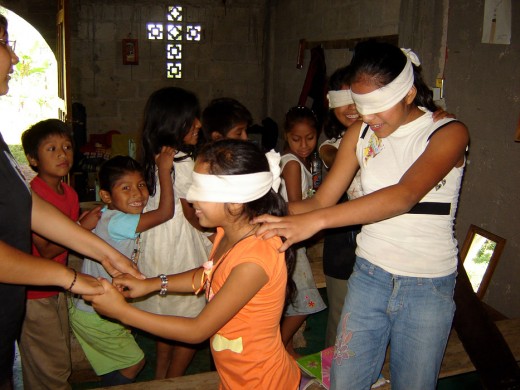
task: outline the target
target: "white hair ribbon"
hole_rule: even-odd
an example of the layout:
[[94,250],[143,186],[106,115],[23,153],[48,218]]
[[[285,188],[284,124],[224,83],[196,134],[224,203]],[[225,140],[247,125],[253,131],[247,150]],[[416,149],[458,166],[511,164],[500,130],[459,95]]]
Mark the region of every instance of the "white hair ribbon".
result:
[[329,109],[332,109],[349,105],[354,104],[354,100],[352,99],[352,95],[350,89],[344,89],[340,90],[330,90],[327,95],[329,103]]
[[279,153],[273,149],[268,152],[265,155],[268,161],[273,180],[272,187],[275,192],[278,192],[281,182],[281,169],[280,165],[281,157]]
[[217,175],[192,173],[192,183],[188,191],[186,198],[189,202],[198,201],[202,201],[224,203],[246,203],[260,198],[266,194],[272,188],[277,192],[281,181],[280,176],[280,154],[272,150],[265,154],[270,166],[270,172],[261,172],[249,174],[235,175]]
[[421,63],[416,53],[414,52],[410,49],[401,48],[401,50],[411,61],[414,65],[419,66],[421,65]]

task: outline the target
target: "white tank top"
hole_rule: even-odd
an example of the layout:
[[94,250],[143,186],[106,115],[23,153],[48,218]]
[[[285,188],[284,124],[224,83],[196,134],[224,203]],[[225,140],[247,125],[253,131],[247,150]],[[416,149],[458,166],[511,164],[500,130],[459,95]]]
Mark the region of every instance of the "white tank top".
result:
[[[446,177],[433,188],[411,212],[375,223],[364,225],[361,232],[357,237],[357,255],[393,274],[416,277],[439,277],[449,275],[455,271],[457,264],[457,242],[454,236],[454,222],[464,166],[451,170]],[[356,152],[361,171],[362,188],[365,195],[397,183],[403,175],[424,151],[432,134],[439,128],[454,120],[447,118],[433,123],[431,112],[427,111],[419,118],[399,128],[388,137],[379,139],[364,122],[362,126]]]
[[[312,196],[312,177],[311,173],[305,166],[298,158],[298,157],[291,153],[287,153],[281,157],[280,166],[282,171],[287,163],[290,161],[295,161],[300,164],[301,174],[302,199],[306,199],[309,195]],[[279,193],[283,198],[284,200],[288,200],[287,190],[285,182],[282,177]]]

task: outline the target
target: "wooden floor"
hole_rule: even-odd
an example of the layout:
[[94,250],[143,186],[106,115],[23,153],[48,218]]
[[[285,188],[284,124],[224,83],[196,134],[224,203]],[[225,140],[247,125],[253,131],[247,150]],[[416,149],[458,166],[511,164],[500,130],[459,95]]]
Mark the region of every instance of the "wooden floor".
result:
[[[111,387],[105,389],[144,390],[161,390],[165,389],[192,390],[211,390],[218,389],[218,376],[216,372],[209,372],[178,378],[137,383],[129,385]],[[439,377],[442,378],[475,371],[475,369],[464,349],[455,331],[453,329],[448,342],[446,352],[441,367],[441,371]],[[498,327],[511,349],[517,361],[520,361],[520,319],[509,319],[496,322]],[[388,359],[383,366],[383,374],[386,378],[390,378]],[[391,389],[391,384],[387,384],[377,389],[386,390]],[[320,385],[308,388],[314,390],[321,389]]]
[[[442,363],[439,378],[444,378],[475,371],[475,367],[470,360],[455,330],[453,328],[448,341],[447,348]],[[512,319],[497,321],[496,323],[498,328],[504,337],[517,361],[520,361],[520,318],[518,319]],[[388,355],[383,368],[383,374],[386,378],[390,378]],[[383,390],[391,389],[391,384],[377,388]]]
[[167,390],[217,390],[219,387],[219,377],[215,370],[211,372],[203,373],[176,378],[143,382],[126,385],[107,387],[98,389],[115,390],[119,389],[124,390]]

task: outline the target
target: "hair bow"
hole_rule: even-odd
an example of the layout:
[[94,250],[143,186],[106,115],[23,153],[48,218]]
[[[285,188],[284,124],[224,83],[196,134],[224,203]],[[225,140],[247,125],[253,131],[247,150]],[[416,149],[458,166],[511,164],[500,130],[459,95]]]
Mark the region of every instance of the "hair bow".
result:
[[274,151],[273,149],[265,154],[269,164],[270,170],[273,176],[273,180],[272,187],[275,192],[278,192],[279,187],[281,183],[281,179],[280,176],[281,172],[280,163],[281,158],[279,153]]
[[419,66],[421,65],[421,63],[418,57],[415,52],[414,52],[410,49],[401,48],[401,50],[411,61],[414,65]]

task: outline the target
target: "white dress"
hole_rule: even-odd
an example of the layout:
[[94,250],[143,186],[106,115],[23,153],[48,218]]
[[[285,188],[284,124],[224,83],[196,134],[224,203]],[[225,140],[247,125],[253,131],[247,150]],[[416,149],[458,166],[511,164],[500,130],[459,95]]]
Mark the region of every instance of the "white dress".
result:
[[[306,252],[305,246],[299,246],[296,251],[296,263],[292,278],[296,286],[296,292],[291,303],[287,306],[285,316],[306,315],[318,312],[325,309],[326,306],[315,284],[314,278]],[[310,172],[300,160],[294,155],[289,153],[282,156],[280,164],[282,172],[288,161],[296,161],[300,164],[301,172],[302,199],[307,198],[312,188],[312,176]],[[282,179],[279,194],[287,201],[287,192],[284,180]]]
[[[184,160],[174,163],[174,187],[175,210],[174,217],[170,220],[141,234],[141,253],[138,266],[141,272],[148,277],[153,277],[162,274],[173,274],[183,272],[201,266],[207,259],[212,245],[205,234],[194,228],[184,216],[180,199],[186,197],[187,190],[191,184],[191,176],[195,162],[190,157]],[[163,298],[156,293],[134,301],[134,305],[139,308],[152,313],[190,317],[194,317],[198,315],[205,305],[205,299],[203,294],[196,296],[192,294],[175,294],[169,293]],[[150,198],[144,212],[157,209],[160,197],[160,186],[157,185],[155,196]],[[183,152],[177,152],[176,158],[184,156]]]

